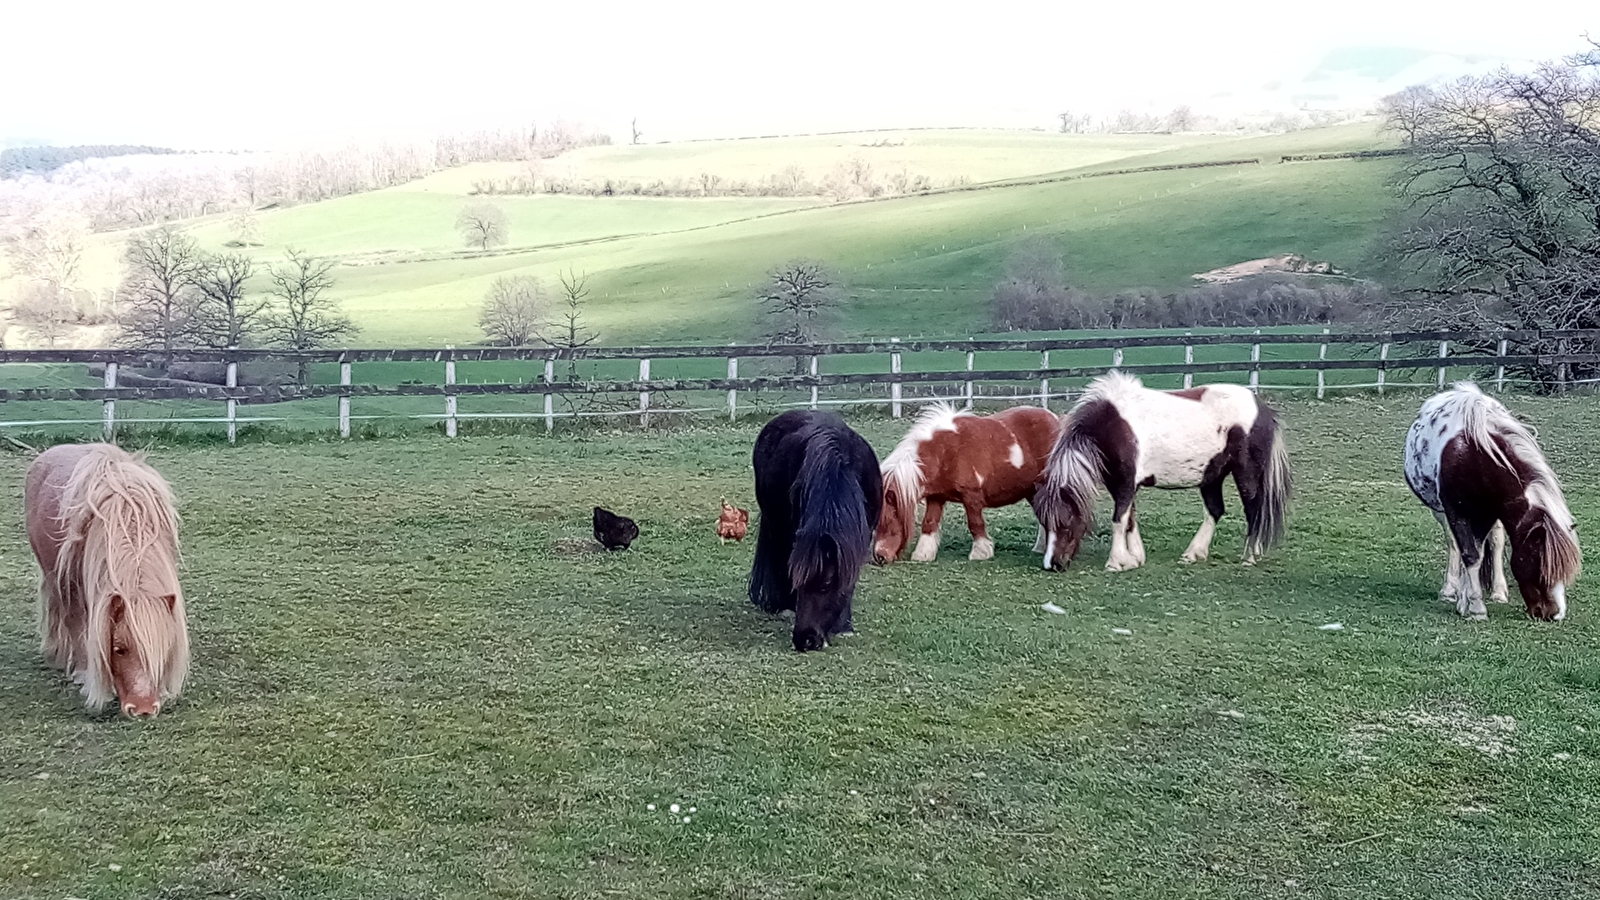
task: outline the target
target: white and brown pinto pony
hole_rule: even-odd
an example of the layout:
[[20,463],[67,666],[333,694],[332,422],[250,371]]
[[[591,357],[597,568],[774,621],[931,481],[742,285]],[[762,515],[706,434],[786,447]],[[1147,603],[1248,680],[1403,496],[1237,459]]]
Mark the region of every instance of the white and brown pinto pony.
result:
[[24,488],[27,535],[41,570],[39,622],[43,654],[50,663],[63,667],[80,684],[86,707],[96,711],[115,698],[124,714],[136,717],[154,716],[181,691],[189,665],[189,645],[183,600],[177,572],[179,559],[178,518],[169,484],[144,461],[111,444],[60,445],[43,451],[29,467]]
[[1508,602],[1508,590],[1503,568],[1503,551],[1508,535],[1511,546],[1511,565],[1529,615],[1538,620],[1563,620],[1568,610],[1566,591],[1579,575],[1582,560],[1574,522],[1558,480],[1529,430],[1498,402],[1467,381],[1426,401],[1408,433],[1405,455],[1405,477],[1414,494],[1433,512],[1445,531],[1451,554],[1440,598],[1453,603],[1461,616],[1478,621],[1488,618],[1483,596],[1486,582],[1494,602]]
[[934,561],[940,544],[940,528],[946,503],[961,503],[973,541],[969,560],[992,559],[995,544],[988,534],[983,510],[1029,500],[1060,428],[1058,416],[1040,407],[1018,407],[983,416],[961,411],[941,401],[923,408],[909,431],[884,461],[881,468],[884,488],[883,509],[875,537],[874,558],[880,565],[899,558],[915,529],[915,514],[919,500],[927,503],[912,560]]
[[1135,377],[1114,371],[1092,381],[1071,411],[1049,458],[1033,506],[1045,536],[1044,569],[1062,569],[1077,555],[1082,539],[1092,525],[1095,499],[1102,487],[1113,497],[1112,548],[1105,568],[1115,572],[1141,566],[1146,558],[1133,503],[1138,488],[1200,489],[1206,517],[1181,559],[1190,562],[1207,559],[1216,524],[1224,514],[1222,482],[1232,474],[1241,499],[1247,524],[1245,564],[1252,564],[1284,535],[1291,485],[1289,462],[1277,416],[1245,386],[1215,384],[1174,391],[1149,390]]

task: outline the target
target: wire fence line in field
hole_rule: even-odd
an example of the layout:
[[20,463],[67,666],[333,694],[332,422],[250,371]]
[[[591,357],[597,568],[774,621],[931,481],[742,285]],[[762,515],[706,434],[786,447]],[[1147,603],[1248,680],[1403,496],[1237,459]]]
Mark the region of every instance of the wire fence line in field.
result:
[[[1153,387],[1176,388],[1229,379],[1266,392],[1315,393],[1439,389],[1455,378],[1475,378],[1495,392],[1550,384],[1540,373],[1600,364],[1600,354],[1531,352],[1555,340],[1594,341],[1600,331],[1486,332],[1325,332],[1109,333],[1080,337],[967,340],[895,340],[785,345],[587,347],[569,351],[530,347],[348,349],[301,352],[249,350],[148,352],[126,350],[0,351],[0,429],[50,429],[95,426],[111,437],[119,425],[222,427],[232,442],[240,425],[284,425],[351,435],[352,424],[388,421],[438,422],[454,437],[462,420],[542,421],[552,431],[557,420],[636,418],[643,428],[658,416],[737,416],[800,407],[879,407],[900,418],[907,408],[941,399],[968,408],[1031,404],[1064,409],[1089,380],[1113,368],[1139,376]],[[262,370],[310,372],[310,379],[251,379]],[[1595,379],[1572,379],[1562,387],[1585,385]]]

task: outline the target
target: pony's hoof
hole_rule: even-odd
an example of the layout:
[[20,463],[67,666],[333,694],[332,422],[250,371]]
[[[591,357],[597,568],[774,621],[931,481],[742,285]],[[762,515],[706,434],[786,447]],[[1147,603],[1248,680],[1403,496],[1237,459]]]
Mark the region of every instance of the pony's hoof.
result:
[[1493,594],[1490,599],[1493,603],[1505,604],[1509,602],[1508,595],[1503,593],[1501,594]]
[[1207,560],[1208,558],[1207,554],[1191,553],[1185,553],[1180,558],[1179,562],[1183,564],[1192,564]]
[[919,538],[911,558],[915,562],[930,562],[935,560],[939,547],[939,539],[937,535],[924,534]]
[[1121,562],[1108,562],[1105,567],[1106,571],[1111,572],[1119,572],[1131,570],[1137,567],[1137,563],[1132,561],[1125,561]]
[[1463,614],[1463,618],[1467,621],[1478,622],[1487,621],[1488,617],[1486,611],[1470,611]]
[[974,541],[973,547],[969,555],[969,561],[979,561],[992,559],[994,554],[994,542],[990,539],[979,539]]

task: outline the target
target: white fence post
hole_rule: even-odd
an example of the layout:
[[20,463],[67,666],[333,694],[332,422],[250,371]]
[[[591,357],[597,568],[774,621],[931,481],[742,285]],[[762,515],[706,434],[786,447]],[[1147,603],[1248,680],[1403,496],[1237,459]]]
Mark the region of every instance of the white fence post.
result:
[[[1194,361],[1194,350],[1193,345],[1186,343],[1184,346],[1184,361],[1185,365],[1192,365]],[[1193,372],[1185,371],[1183,378],[1183,388],[1187,390],[1193,387]],[[1185,332],[1185,337],[1191,337],[1193,332]]]
[[[728,392],[728,405],[730,417],[730,422],[735,421],[737,414],[737,390],[730,388]],[[738,359],[734,357],[729,357],[727,365],[727,378],[731,380],[738,378]]]
[[[236,412],[237,400],[230,396],[226,402],[227,432],[228,442],[233,445],[236,441]],[[237,350],[237,347],[229,347],[230,357],[227,362],[226,377],[226,387],[231,389],[237,387],[238,381],[238,362],[231,357],[231,353]]]
[[1377,389],[1379,396],[1383,396],[1385,388],[1386,376],[1386,364],[1390,348],[1390,344],[1386,342],[1381,345],[1380,350],[1380,363],[1377,375]]
[[[1259,388],[1259,379],[1260,343],[1253,343],[1251,353],[1251,362],[1252,364],[1249,377],[1249,387],[1252,392],[1258,392]],[[1258,328],[1254,333],[1259,336],[1260,332]]]
[[[649,418],[650,393],[648,389],[642,390],[639,395],[640,407],[640,422],[642,428],[648,428]],[[644,382],[650,381],[650,359],[641,359],[639,365],[639,381]]]
[[[1040,385],[1040,406],[1045,409],[1049,409],[1049,382],[1048,378],[1041,378]],[[1050,367],[1049,351],[1045,350],[1041,352],[1041,368],[1046,370]]]
[[352,366],[350,361],[341,358],[340,367],[340,385],[347,390],[342,391],[339,400],[339,425],[341,438],[350,438],[350,413],[351,399],[348,389],[351,384],[352,372]]
[[[813,354],[810,358],[809,370],[811,377],[816,377],[819,373],[819,357]],[[814,383],[810,389],[810,409],[815,411],[818,407],[818,388]]]
[[[1319,400],[1324,398],[1325,388],[1325,368],[1319,367],[1317,374],[1317,397]],[[1320,344],[1319,355],[1319,361],[1326,361],[1327,343]],[[1330,329],[1324,327],[1323,332],[1325,335],[1330,333]]]
[[[456,417],[457,409],[457,399],[455,393],[447,393],[445,398],[446,432],[447,437],[452,438],[457,436],[458,425]],[[453,386],[456,382],[456,368],[453,356],[453,345],[446,345],[447,357],[445,364],[445,386]]]
[[[1497,367],[1496,382],[1496,393],[1503,393],[1505,381],[1505,367],[1503,364]],[[1503,357],[1507,354],[1508,342],[1503,336],[1498,343],[1497,352],[1497,356]]]
[[[548,391],[543,394],[544,406],[544,414],[547,433],[553,432],[554,419],[553,404],[553,394]],[[544,380],[547,386],[553,384],[554,378],[554,357],[545,359],[544,370]]]
[[[969,380],[965,384],[965,408],[970,411],[973,407],[974,397],[974,386],[969,374]],[[966,355],[966,372],[971,373],[974,369],[974,352],[970,351]]]
[[[900,418],[902,413],[901,400],[901,383],[897,379],[891,382],[891,403],[892,417]],[[891,373],[897,375],[901,373],[901,355],[898,351],[891,354]],[[891,338],[891,343],[899,343],[899,338]]]
[[1120,348],[1114,348],[1113,353],[1111,368],[1118,369],[1122,367],[1124,359],[1124,350]]
[[[1441,365],[1438,370],[1437,381],[1437,386],[1441,389],[1445,386],[1447,366]],[[1441,340],[1439,343],[1438,356],[1442,360],[1447,357],[1449,344],[1448,340]]]
[[[115,399],[109,398],[103,402],[103,433],[105,441],[114,441],[115,435]],[[104,387],[109,390],[117,389],[118,371],[118,362],[111,361],[106,364],[104,374]]]

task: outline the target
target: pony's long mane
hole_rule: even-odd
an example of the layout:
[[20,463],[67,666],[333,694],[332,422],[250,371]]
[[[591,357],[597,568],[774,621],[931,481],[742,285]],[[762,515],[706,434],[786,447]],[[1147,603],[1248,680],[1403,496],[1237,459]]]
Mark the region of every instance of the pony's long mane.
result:
[[[124,619],[146,671],[165,699],[178,695],[188,670],[189,652],[182,595],[177,572],[179,562],[178,517],[172,492],[167,482],[141,459],[114,447],[103,447],[87,452],[75,465],[62,490],[61,516],[66,534],[52,574],[67,596],[77,590],[87,607],[83,693],[88,706],[99,709],[115,697],[110,675],[112,597],[123,597]],[[164,598],[169,594],[177,598],[170,610]]]
[[1521,462],[1532,474],[1525,486],[1525,494],[1530,506],[1544,511],[1551,523],[1543,555],[1543,577],[1550,583],[1570,584],[1581,572],[1581,554],[1574,528],[1575,521],[1565,500],[1560,482],[1538,445],[1534,434],[1495,399],[1483,394],[1474,382],[1464,381],[1453,384],[1453,389],[1462,394],[1463,433],[1471,445],[1513,473],[1521,474],[1508,455]]
[[921,447],[939,430],[956,431],[956,418],[971,415],[944,401],[938,401],[919,410],[912,426],[883,462],[881,468],[886,494],[892,490],[897,496],[896,513],[901,522],[903,535],[908,536],[915,534],[915,513],[918,502],[922,499],[925,477],[920,454]]
[[1052,530],[1065,528],[1072,519],[1082,520],[1085,530],[1093,526],[1096,499],[1104,482],[1104,460],[1096,437],[1088,431],[1081,413],[1087,406],[1098,403],[1114,403],[1114,398],[1128,391],[1142,389],[1142,383],[1135,377],[1113,371],[1092,381],[1068,413],[1060,436],[1052,448],[1045,466],[1043,486],[1036,493],[1036,512],[1042,524]]
[[854,585],[870,552],[873,526],[868,520],[866,499],[859,478],[835,432],[819,428],[810,439],[796,484],[799,506],[794,543],[789,562],[790,581],[797,589],[825,577],[833,585]]

